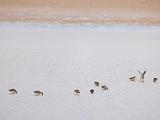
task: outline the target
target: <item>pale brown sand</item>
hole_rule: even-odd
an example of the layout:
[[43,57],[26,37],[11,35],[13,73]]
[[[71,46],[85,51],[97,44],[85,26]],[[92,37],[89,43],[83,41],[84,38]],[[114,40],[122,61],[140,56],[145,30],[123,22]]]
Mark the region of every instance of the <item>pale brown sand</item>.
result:
[[160,0],[0,0],[0,21],[10,21],[25,22],[23,21],[32,22],[43,22],[64,23],[129,23],[150,24],[160,24]]

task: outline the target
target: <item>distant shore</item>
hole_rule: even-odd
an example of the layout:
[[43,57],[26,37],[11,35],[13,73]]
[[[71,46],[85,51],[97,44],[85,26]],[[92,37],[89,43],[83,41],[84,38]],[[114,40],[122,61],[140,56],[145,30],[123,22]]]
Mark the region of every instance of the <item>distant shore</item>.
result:
[[156,0],[133,0],[135,1],[127,0],[118,0],[120,1],[112,0],[93,0],[95,1],[89,0],[81,0],[77,1],[69,0],[58,0],[60,1],[55,0],[51,1],[49,0],[43,1],[45,0],[34,1],[30,0],[24,1],[26,0],[15,0],[17,1],[11,0],[13,1],[9,0],[3,1],[5,0],[0,0],[0,22],[44,22],[51,23],[78,24],[85,23],[83,24],[93,23],[97,24],[114,23],[118,24],[120,23],[143,24],[156,25],[160,25],[160,2]]

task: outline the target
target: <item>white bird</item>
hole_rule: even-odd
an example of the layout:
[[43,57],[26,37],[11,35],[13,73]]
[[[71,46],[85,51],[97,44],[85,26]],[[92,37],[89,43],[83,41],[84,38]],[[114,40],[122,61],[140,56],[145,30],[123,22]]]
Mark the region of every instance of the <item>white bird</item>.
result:
[[144,82],[144,76],[146,73],[146,69],[143,73],[143,74],[139,71],[137,72],[139,72],[141,76],[140,77],[140,82]]

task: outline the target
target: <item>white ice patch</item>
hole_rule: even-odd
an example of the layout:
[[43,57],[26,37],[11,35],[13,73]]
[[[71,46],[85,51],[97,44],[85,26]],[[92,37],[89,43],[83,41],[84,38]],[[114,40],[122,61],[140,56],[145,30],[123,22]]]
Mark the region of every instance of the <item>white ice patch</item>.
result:
[[[160,50],[160,28],[155,26],[109,25],[100,26],[96,25],[69,25],[54,25],[44,24],[0,23],[0,104],[0,120],[62,120],[144,120],[159,120],[160,116],[159,112],[160,110],[160,89],[160,82],[153,83],[153,77],[160,78],[160,54],[158,53]],[[137,70],[142,71],[147,70],[144,82],[139,82],[139,78],[140,76]],[[18,89],[18,94],[15,96],[11,96],[7,94],[9,88],[13,88]],[[41,90],[46,94],[42,97],[37,97],[33,95],[33,90]],[[101,90],[101,85],[106,85],[110,89],[105,91]],[[132,83],[128,78],[136,75],[137,79]],[[80,90],[80,95],[76,96],[73,92],[76,88]],[[100,86],[98,87],[94,85],[95,80],[99,82]],[[90,94],[90,88],[95,90],[94,94]]]

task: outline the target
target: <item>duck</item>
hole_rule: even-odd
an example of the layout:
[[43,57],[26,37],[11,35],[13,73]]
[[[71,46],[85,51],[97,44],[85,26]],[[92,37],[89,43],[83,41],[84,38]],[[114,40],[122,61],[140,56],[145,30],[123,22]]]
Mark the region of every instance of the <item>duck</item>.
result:
[[135,81],[136,77],[137,76],[132,76],[134,77],[130,77],[129,80],[131,81]]
[[94,92],[94,90],[92,89],[90,89],[90,93],[93,94]]
[[157,82],[158,78],[154,78],[153,81],[153,82]]
[[94,82],[96,86],[99,86],[99,82]]
[[39,91],[34,91],[36,97],[37,96],[43,96],[43,92]]
[[79,96],[80,92],[77,88],[76,90],[75,88],[74,93],[76,93],[77,96],[78,94]]
[[102,86],[101,86],[103,90],[108,90],[108,87],[104,85]]
[[10,93],[10,95],[13,95],[18,93],[16,89],[9,89]]

